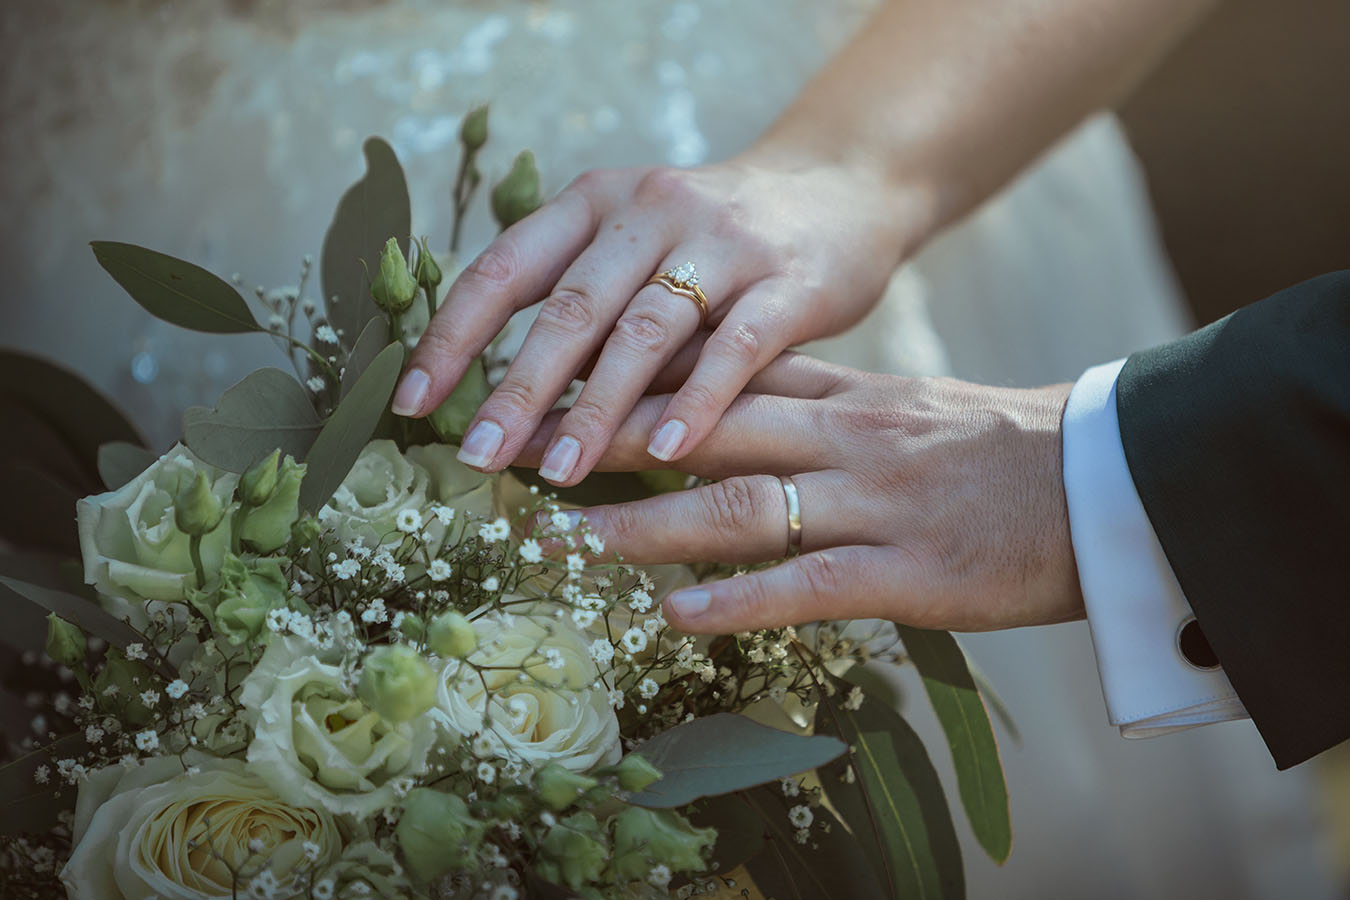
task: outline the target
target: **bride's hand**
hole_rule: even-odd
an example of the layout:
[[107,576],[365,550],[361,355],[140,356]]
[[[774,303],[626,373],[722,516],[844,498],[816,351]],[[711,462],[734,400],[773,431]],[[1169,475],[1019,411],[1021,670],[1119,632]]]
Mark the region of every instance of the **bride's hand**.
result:
[[[779,475],[792,476],[799,496],[802,555],[766,570],[682,591],[666,600],[666,616],[677,628],[694,633],[725,633],[825,619],[886,618],[922,627],[975,631],[1066,621],[1083,615],[1061,478],[1060,423],[1069,385],[1030,390],[985,387],[953,380],[869,375],[788,353],[757,375],[699,448],[683,459],[679,468],[720,481],[693,490],[582,511],[607,548],[633,564],[708,561],[754,563],[783,558],[788,544],[787,504]],[[642,399],[596,467],[602,470],[646,468],[645,435],[662,414],[665,397]],[[555,412],[525,449],[521,461],[538,461],[558,420]]]
[[500,385],[481,406],[463,442],[460,460],[491,472],[511,464],[572,379],[591,366],[583,391],[556,428],[540,473],[556,485],[574,485],[590,472],[650,382],[701,329],[698,303],[647,279],[692,260],[708,302],[708,335],[695,367],[640,438],[646,464],[683,458],[701,443],[748,380],[789,345],[840,331],[860,319],[880,295],[893,268],[920,233],[895,192],[864,164],[809,162],[762,155],[696,169],[634,169],[587,172],[540,209],[501,234],[460,275],[419,343],[394,399],[395,412],[423,416],[435,408],[512,314],[543,299],[537,319]]

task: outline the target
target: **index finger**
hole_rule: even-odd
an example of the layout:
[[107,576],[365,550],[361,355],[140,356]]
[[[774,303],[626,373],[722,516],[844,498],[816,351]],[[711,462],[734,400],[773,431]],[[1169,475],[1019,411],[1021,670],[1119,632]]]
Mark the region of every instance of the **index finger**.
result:
[[502,233],[458,276],[417,345],[393,398],[392,411],[399,415],[418,417],[431,413],[460,381],[472,360],[489,344],[515,312],[536,302],[549,291],[570,264],[592,240],[600,218],[594,202],[578,189],[570,188]]

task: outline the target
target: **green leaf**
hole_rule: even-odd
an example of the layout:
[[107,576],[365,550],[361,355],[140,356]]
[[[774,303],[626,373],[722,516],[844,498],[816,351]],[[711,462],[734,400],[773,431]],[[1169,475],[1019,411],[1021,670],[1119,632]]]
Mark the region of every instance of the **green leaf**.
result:
[[766,838],[765,829],[754,807],[749,804],[744,791],[704,798],[686,816],[695,827],[714,827],[717,831],[717,840],[708,857],[715,864],[714,871],[725,873],[757,855],[763,848]]
[[171,256],[131,244],[98,241],[91,244],[98,262],[142,307],[160,319],[187,329],[212,333],[241,333],[265,330],[256,320],[244,299],[230,284],[203,268]]
[[100,475],[106,487],[110,490],[115,490],[125,485],[137,477],[156,461],[157,457],[154,453],[140,446],[124,441],[113,441],[102,445],[98,452],[98,466]]
[[759,890],[767,897],[783,900],[880,900],[888,896],[877,881],[857,839],[827,806],[816,807],[812,812],[816,820],[824,820],[829,826],[828,834],[816,825],[811,828],[809,844],[800,846],[795,839],[795,831],[788,817],[790,808],[800,801],[784,797],[777,785],[759,787],[739,794],[756,814],[766,841],[764,849],[745,864]]
[[664,774],[662,778],[640,792],[622,796],[628,803],[651,808],[671,808],[685,805],[701,797],[728,793],[813,769],[840,756],[847,748],[839,741],[831,737],[797,735],[767,727],[743,716],[727,713],[720,713],[689,721],[655,737],[634,749]]
[[212,410],[201,407],[190,408],[184,415],[184,440],[189,449],[207,463],[232,472],[242,473],[277,449],[298,459],[304,458],[320,433],[322,423],[305,390],[294,378],[275,368],[262,368],[251,373],[226,391]]
[[78,626],[88,634],[99,637],[111,644],[120,648],[136,642],[149,643],[142,634],[95,603],[71,593],[30,583],[4,575],[0,575],[0,585],[39,606]]
[[1001,864],[1009,857],[1012,835],[1008,794],[995,737],[990,720],[962,650],[950,633],[898,625],[898,631],[908,654],[916,666],[951,748],[961,799],[977,839],[991,858]]
[[62,481],[45,470],[36,467],[26,460],[7,459],[0,463],[0,497],[4,497],[4,504],[0,506],[0,537],[13,542],[16,546],[34,547],[57,552],[75,554],[79,552],[78,533],[74,517],[76,503],[85,492]]
[[368,322],[358,337],[349,354],[343,371],[340,394],[343,398],[348,394],[359,378],[379,354],[390,343],[389,322],[382,314]]
[[[60,812],[74,807],[78,789],[58,783],[55,760],[79,756],[88,748],[82,735],[72,733],[0,767],[0,834],[46,833],[56,826]],[[40,765],[50,769],[48,786],[37,784],[33,775]]]
[[[842,705],[850,686],[835,680],[836,694],[821,701],[817,716],[817,731],[835,733],[851,746],[850,756],[821,770],[821,779],[826,793],[860,841],[881,880],[890,884],[891,896],[924,900],[953,900],[964,897],[964,875],[960,851],[951,816],[938,776],[917,734],[896,711],[866,696],[859,710],[851,710]],[[852,784],[843,778],[849,765],[854,773]]]
[[366,271],[377,268],[381,252],[390,236],[396,238],[405,256],[408,252],[411,223],[410,203],[405,176],[392,148],[381,139],[371,137],[363,146],[367,169],[365,173],[341,198],[324,240],[321,261],[321,279],[330,325],[342,331],[344,346],[352,347],[371,319],[381,315],[369,292],[370,279]]
[[306,458],[308,470],[301,487],[301,507],[314,513],[325,504],[349,472],[384,415],[403,365],[404,349],[401,343],[395,341],[379,353],[324,425]]

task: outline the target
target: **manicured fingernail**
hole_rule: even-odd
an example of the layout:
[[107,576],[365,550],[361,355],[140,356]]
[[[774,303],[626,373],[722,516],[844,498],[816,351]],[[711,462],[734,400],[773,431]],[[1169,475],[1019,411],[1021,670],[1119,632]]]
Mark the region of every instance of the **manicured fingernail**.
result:
[[421,408],[427,396],[430,385],[430,379],[425,371],[415,368],[408,371],[403,377],[394,396],[391,408],[393,413],[403,416],[410,416],[416,414]]
[[651,440],[648,449],[650,455],[661,461],[670,461],[679,449],[688,434],[688,427],[684,422],[678,419],[671,419],[659,428]]
[[467,465],[480,468],[485,467],[494,459],[504,440],[504,431],[496,423],[485,420],[476,423],[466,436],[457,455],[457,459]]
[[709,608],[711,601],[710,593],[706,590],[692,589],[672,595],[668,600],[671,607],[676,614],[682,618],[693,618],[702,614]]
[[539,471],[541,477],[551,482],[557,482],[565,480],[571,475],[580,457],[581,446],[577,440],[570,436],[563,436],[550,447],[543,458]]

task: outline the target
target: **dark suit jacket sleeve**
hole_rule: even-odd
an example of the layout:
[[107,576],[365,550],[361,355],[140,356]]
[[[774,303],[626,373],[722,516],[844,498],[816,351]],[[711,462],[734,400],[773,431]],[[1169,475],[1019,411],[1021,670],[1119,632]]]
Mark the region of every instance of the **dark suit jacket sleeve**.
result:
[[1350,270],[1307,281],[1243,309],[1183,339],[1130,357],[1117,381],[1118,415],[1127,463],[1146,512],[1189,603],[1235,689],[1282,770],[1350,737]]

